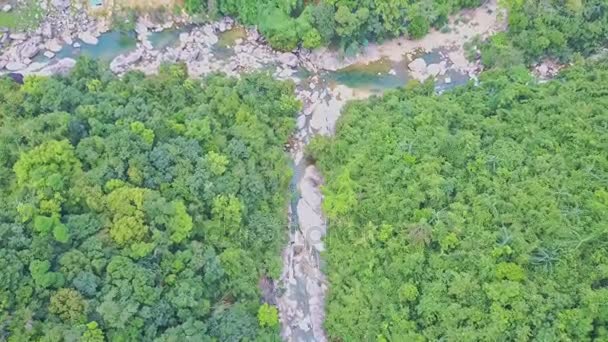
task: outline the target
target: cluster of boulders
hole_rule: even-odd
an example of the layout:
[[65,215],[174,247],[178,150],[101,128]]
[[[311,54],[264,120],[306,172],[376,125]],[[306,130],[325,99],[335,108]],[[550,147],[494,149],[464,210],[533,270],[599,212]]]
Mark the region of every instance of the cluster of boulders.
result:
[[158,32],[159,27],[143,17],[136,25],[136,30],[139,42],[135,50],[117,57],[111,62],[110,68],[114,73],[121,74],[131,69],[140,70],[147,74],[152,74],[157,72],[160,65],[166,63],[182,62],[187,65],[190,76],[194,77],[216,72],[220,72],[237,77],[244,72],[273,68],[275,77],[282,79],[291,78],[299,65],[298,56],[292,53],[283,53],[272,50],[264,41],[258,31],[254,28],[247,29],[247,37],[236,39],[233,46],[228,48],[218,47],[219,35],[234,28],[235,23],[233,19],[227,18],[217,22],[196,27],[188,31],[179,34],[179,38],[175,45],[167,47],[162,50],[156,50],[148,40],[149,32],[154,31]]
[[[108,20],[98,19],[91,19],[81,2],[76,1],[72,3],[70,0],[52,0],[48,2],[42,0],[39,5],[44,14],[41,24],[37,28],[24,32],[11,32],[6,29],[0,29],[0,71],[18,71],[24,73],[36,72],[47,65],[52,58],[67,45],[79,46],[81,42],[73,42],[78,39],[87,44],[96,44],[98,36],[109,29]],[[45,56],[38,61],[34,62],[36,56]],[[64,66],[72,62],[67,61],[60,65]]]
[[540,63],[535,66],[533,70],[534,75],[542,81],[548,80],[554,78],[564,66],[564,65],[555,60],[550,59],[546,59]]

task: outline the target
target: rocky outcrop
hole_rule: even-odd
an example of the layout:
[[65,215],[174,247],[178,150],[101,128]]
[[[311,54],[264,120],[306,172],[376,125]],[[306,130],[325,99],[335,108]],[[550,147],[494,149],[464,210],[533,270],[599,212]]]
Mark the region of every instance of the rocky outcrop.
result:
[[282,64],[288,67],[295,68],[298,64],[298,58],[295,54],[286,52],[287,53],[283,53],[278,56],[278,61]]
[[97,45],[98,43],[98,39],[93,33],[85,31],[86,32],[81,32],[78,34],[78,38],[81,40],[86,44],[93,45]]
[[113,60],[110,65],[111,71],[117,74],[121,74],[125,72],[129,66],[139,61],[142,57],[143,53],[143,49],[138,49],[130,53],[124,55],[120,55]]

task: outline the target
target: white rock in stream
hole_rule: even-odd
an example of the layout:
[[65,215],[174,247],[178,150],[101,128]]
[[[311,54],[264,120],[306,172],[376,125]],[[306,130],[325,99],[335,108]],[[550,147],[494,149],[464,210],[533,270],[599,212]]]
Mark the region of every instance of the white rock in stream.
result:
[[410,63],[409,62],[408,67],[411,71],[423,74],[425,73],[427,68],[426,63],[423,58],[417,58]]
[[4,5],[2,8],[2,12],[10,12],[12,9],[12,5],[8,4]]
[[91,33],[87,31],[83,32],[80,32],[77,37],[85,43],[91,45],[97,45],[98,43],[98,38],[96,37]]
[[427,74],[434,77],[440,74],[442,69],[440,65],[438,64],[431,64],[427,66],[426,72]]
[[62,46],[58,40],[59,39],[51,39],[45,43],[45,48],[50,51],[55,52],[55,53],[61,51],[62,47]]

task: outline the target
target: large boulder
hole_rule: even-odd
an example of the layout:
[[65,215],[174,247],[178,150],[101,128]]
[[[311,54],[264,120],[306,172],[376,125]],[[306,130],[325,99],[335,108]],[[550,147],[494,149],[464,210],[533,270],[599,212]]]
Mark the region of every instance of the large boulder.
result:
[[427,68],[427,74],[434,77],[438,75],[442,72],[442,68],[440,64],[436,64],[429,64]]
[[91,45],[97,45],[98,43],[98,39],[91,33],[87,31],[83,32],[80,32],[77,37],[85,43]]
[[411,71],[422,74],[426,73],[426,67],[427,69],[426,62],[421,58],[417,58],[412,61],[412,62],[408,64],[408,67]]
[[118,74],[125,72],[129,66],[139,61],[142,57],[142,50],[138,49],[130,53],[117,56],[111,63],[110,66],[111,71]]
[[20,54],[21,58],[28,59],[30,59],[37,55],[40,50],[37,43],[34,41],[28,41],[21,47]]
[[10,62],[5,65],[5,68],[10,71],[16,71],[24,69],[26,66],[27,65],[23,63],[18,61],[12,61],[14,62]]
[[13,40],[23,40],[27,39],[27,34],[25,33],[11,33],[9,37]]
[[58,40],[59,39],[51,39],[45,43],[45,48],[48,50],[56,53],[62,50],[62,46]]
[[282,64],[292,68],[297,66],[298,64],[298,59],[296,55],[292,53],[283,53],[278,56],[278,61]]

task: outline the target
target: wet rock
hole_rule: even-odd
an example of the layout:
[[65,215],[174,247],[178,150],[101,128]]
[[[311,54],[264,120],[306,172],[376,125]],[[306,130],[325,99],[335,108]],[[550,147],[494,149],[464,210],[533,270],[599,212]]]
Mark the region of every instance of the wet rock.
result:
[[55,56],[55,53],[51,51],[45,51],[44,54],[45,57],[51,59]]
[[74,48],[80,48],[81,46],[81,44],[77,42],[76,41],[73,45]]
[[98,38],[94,36],[91,32],[86,31],[84,32],[80,32],[77,37],[85,43],[91,45],[97,45],[98,43]]
[[446,84],[450,84],[452,81],[450,77],[446,77],[444,80],[445,85]]
[[426,62],[421,58],[417,58],[408,64],[408,68],[412,71],[419,73],[421,73],[421,74],[426,72]]

